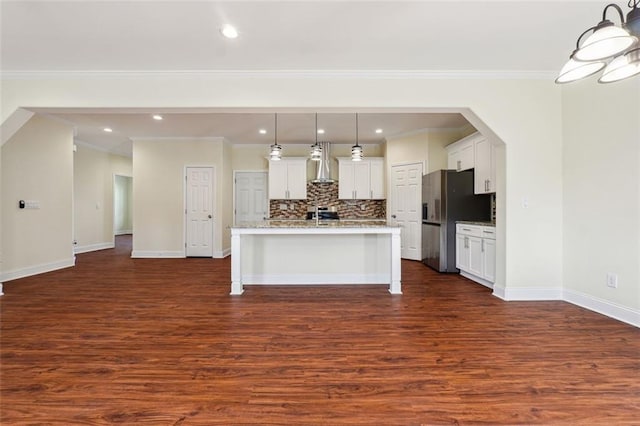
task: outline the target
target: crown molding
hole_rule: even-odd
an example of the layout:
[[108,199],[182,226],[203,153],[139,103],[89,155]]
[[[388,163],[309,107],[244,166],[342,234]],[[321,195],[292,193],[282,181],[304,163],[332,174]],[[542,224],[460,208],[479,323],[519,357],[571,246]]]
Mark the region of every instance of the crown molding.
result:
[[163,70],[157,71],[95,70],[70,70],[50,71],[17,70],[0,72],[0,78],[4,80],[84,79],[150,78],[179,78],[244,79],[266,78],[281,79],[324,79],[328,78],[337,79],[477,79],[547,80],[556,78],[557,71],[518,71],[496,70],[477,71],[455,70],[309,70]]

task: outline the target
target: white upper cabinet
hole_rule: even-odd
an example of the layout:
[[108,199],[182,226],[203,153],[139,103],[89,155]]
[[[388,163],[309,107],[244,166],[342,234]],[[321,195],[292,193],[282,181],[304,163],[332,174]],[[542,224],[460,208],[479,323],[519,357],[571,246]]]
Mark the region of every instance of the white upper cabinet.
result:
[[339,199],[385,199],[384,182],[384,162],[383,158],[374,157],[355,162],[349,158],[338,158],[339,168]]
[[475,140],[475,154],[474,187],[474,194],[480,194],[493,193],[496,191],[495,178],[496,173],[495,160],[495,147],[485,137]]
[[278,161],[269,160],[269,179],[268,183],[269,193],[269,199],[307,199],[307,175],[306,158],[291,158],[283,158]]
[[446,148],[448,156],[448,169],[459,171],[468,170],[474,168],[475,159],[474,144],[476,139],[482,137],[479,133],[475,133],[447,146]]

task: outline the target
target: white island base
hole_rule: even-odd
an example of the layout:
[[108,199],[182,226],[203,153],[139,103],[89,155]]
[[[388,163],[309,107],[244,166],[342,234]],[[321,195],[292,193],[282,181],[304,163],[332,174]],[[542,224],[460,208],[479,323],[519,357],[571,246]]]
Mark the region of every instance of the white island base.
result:
[[389,285],[389,293],[401,295],[400,228],[384,226],[301,226],[297,227],[270,225],[261,226],[240,226],[231,228],[231,295],[239,295],[243,293],[245,285],[325,285],[380,284]]

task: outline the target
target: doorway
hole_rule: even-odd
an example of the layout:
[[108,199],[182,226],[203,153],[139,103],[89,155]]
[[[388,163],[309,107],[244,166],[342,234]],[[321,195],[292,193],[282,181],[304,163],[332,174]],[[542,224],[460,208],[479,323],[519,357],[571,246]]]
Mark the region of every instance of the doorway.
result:
[[214,167],[186,167],[185,172],[185,180],[186,184],[185,193],[185,257],[213,257],[214,225],[213,211],[214,201]]
[[267,178],[267,171],[236,171],[234,181],[234,223],[261,221],[268,217]]
[[133,218],[133,195],[132,177],[130,176],[114,174],[113,193],[113,232],[114,236],[132,234],[133,232],[133,226],[132,222]]
[[391,166],[391,196],[390,211],[391,223],[396,224],[401,227],[401,257],[405,259],[414,260],[422,260],[421,245],[421,207],[422,187],[423,163],[407,163]]

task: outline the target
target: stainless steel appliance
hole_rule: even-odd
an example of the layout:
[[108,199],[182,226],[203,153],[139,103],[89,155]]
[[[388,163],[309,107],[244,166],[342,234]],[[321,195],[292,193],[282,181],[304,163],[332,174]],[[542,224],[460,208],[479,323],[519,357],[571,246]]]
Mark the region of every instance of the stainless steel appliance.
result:
[[316,206],[318,207],[308,207],[306,217],[307,220],[311,220],[316,218],[316,212],[319,220],[338,220],[339,218],[337,210],[337,207]]
[[474,195],[474,177],[473,170],[458,172],[451,170],[439,170],[423,176],[422,189],[422,209],[423,213],[422,224],[422,251],[423,263],[440,272],[460,272],[455,266],[455,222],[460,220],[479,221],[491,221],[491,194]]

